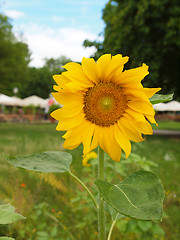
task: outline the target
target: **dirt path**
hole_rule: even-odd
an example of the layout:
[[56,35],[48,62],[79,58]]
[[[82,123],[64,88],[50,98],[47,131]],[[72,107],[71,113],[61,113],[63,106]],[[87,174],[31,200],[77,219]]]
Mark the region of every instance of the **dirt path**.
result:
[[153,134],[156,135],[169,136],[180,137],[180,131],[174,130],[153,130]]

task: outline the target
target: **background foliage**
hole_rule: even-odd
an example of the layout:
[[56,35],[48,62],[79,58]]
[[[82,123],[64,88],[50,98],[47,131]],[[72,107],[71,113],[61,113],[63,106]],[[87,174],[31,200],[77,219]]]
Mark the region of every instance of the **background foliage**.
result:
[[157,87],[162,87],[162,93],[175,93],[175,98],[180,98],[180,86],[179,82],[180,76],[180,68],[179,64],[180,60],[180,12],[179,0],[147,0],[149,1],[141,0],[137,1],[131,0],[110,0],[103,10],[103,19],[105,23],[105,28],[103,33],[104,37],[103,42],[92,42],[85,39],[84,46],[88,47],[95,46],[97,50],[94,56],[96,59],[101,55],[105,53],[110,53],[114,54],[121,53],[130,57],[130,62],[128,67],[136,67],[144,62],[150,67],[150,74],[144,82],[144,86]]
[[9,95],[13,95],[13,88],[18,87],[19,89],[18,96],[23,98],[31,95],[35,95],[39,96],[43,98],[48,98],[50,93],[52,89],[53,82],[52,75],[57,74],[62,72],[63,70],[62,66],[71,60],[62,55],[58,59],[49,58],[44,59],[44,66],[40,68],[30,67],[29,64],[31,60],[31,54],[29,50],[28,46],[25,42],[17,40],[13,32],[13,27],[8,17],[0,13],[0,92]]
[[0,14],[0,78],[1,78],[0,82],[0,86],[1,92],[5,93],[6,94],[12,94],[13,87],[20,87],[23,82],[27,80],[28,76],[28,64],[30,60],[30,55],[29,50],[27,44],[24,43],[17,40],[14,35],[12,31],[12,26],[8,18],[9,17],[3,16],[5,15]]

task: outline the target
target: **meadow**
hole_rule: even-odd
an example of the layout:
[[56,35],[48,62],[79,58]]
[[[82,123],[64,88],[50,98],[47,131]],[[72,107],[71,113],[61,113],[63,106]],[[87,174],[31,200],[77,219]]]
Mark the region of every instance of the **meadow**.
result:
[[[19,155],[35,153],[45,151],[55,151],[64,150],[62,144],[63,142],[61,137],[64,133],[55,131],[56,124],[20,124],[0,123],[0,203],[11,203],[16,209],[16,211],[27,217],[26,220],[9,225],[0,225],[0,235],[6,235],[14,237],[18,240],[77,240],[86,239],[93,240],[97,239],[96,218],[96,212],[92,204],[85,191],[67,174],[47,174],[34,172],[15,168],[9,165],[6,159],[6,155]],[[126,175],[140,169],[150,170],[157,174],[163,183],[166,194],[164,205],[165,214],[162,223],[157,223],[126,218],[118,221],[113,231],[112,240],[141,240],[176,240],[180,239],[180,216],[179,212],[180,200],[180,138],[159,137],[160,136],[147,136],[144,142],[133,144],[131,156],[126,160],[123,157],[119,164],[107,158],[106,166],[107,178],[117,183],[126,177]],[[71,167],[72,171],[90,187],[96,193],[96,189],[92,184],[97,173],[96,164],[96,160],[91,160],[89,168],[82,165],[82,145],[76,149],[71,151],[65,150],[71,153],[73,157],[73,162]],[[170,129],[180,129],[180,123],[170,123]],[[107,210],[107,230],[109,229],[111,220]],[[164,128],[168,129],[168,123],[160,123],[158,128]]]

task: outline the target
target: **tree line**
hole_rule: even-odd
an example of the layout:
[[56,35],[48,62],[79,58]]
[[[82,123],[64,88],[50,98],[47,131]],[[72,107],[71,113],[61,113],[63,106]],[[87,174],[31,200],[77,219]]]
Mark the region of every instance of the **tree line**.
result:
[[175,93],[174,97],[180,100],[180,4],[179,0],[141,0],[137,1],[133,0],[109,0],[104,9],[102,17],[105,23],[105,28],[103,34],[105,39],[101,42],[85,40],[83,46],[88,47],[94,46],[97,50],[93,56],[96,59],[104,53],[111,53],[114,55],[120,53],[125,56],[129,56],[131,61],[127,64],[127,68],[132,67],[136,67],[145,62],[150,68],[150,74],[142,84],[149,87],[162,87],[161,93]]
[[44,66],[40,68],[32,67],[28,66],[31,60],[31,54],[29,48],[27,44],[23,42],[18,40],[13,33],[13,27],[8,17],[0,13],[0,92],[9,95],[13,95],[13,90],[16,86],[19,90],[17,95],[22,98],[32,95],[37,95],[43,98],[48,98],[50,93],[52,90],[53,80],[52,75],[61,73],[63,70],[62,66],[71,60],[62,55],[58,59],[50,58],[44,58]]

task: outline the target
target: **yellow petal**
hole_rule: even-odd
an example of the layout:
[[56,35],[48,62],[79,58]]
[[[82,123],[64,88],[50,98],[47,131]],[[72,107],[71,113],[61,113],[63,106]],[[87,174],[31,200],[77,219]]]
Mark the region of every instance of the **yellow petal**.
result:
[[125,118],[126,117],[121,117],[119,121],[118,120],[118,125],[120,129],[127,139],[131,140],[135,142],[140,142],[144,140],[142,137],[141,133],[132,127],[132,125],[131,125],[133,121],[130,121]]
[[106,74],[107,68],[108,68],[110,63],[111,63],[111,54],[105,54],[101,56],[97,61],[97,68],[98,76],[101,81],[106,81],[105,76],[106,78]]
[[105,75],[106,81],[111,81],[111,77],[112,78],[114,73],[116,72],[114,71],[118,71],[118,73],[122,73],[124,65],[129,59],[129,57],[122,57],[122,55],[120,54],[116,54],[118,55],[113,56],[108,68],[107,67],[106,77]]
[[129,108],[128,107],[125,111],[125,113],[129,114],[132,118],[134,118],[135,121],[140,122],[146,121],[146,120],[143,114],[135,111],[133,109]]
[[158,127],[158,125],[154,117],[154,116],[149,115],[145,115],[146,118],[152,123],[156,124]]
[[92,139],[94,133],[95,125],[91,123],[88,121],[86,121],[86,128],[83,134],[83,137],[82,142],[84,147],[83,152],[84,154],[88,154],[86,153],[90,152],[90,147]]
[[143,134],[150,135],[154,134],[153,133],[153,131],[151,126],[147,121],[145,122],[141,122],[143,123],[139,122],[141,123],[136,125],[138,130],[140,131],[141,130]]
[[147,97],[150,98],[157,92],[161,90],[161,88],[143,88],[143,90]]
[[63,75],[59,75],[61,74],[57,75],[53,75],[53,78],[58,85],[64,85],[68,83],[69,82],[71,81],[66,77]]
[[121,148],[118,144],[113,133],[112,126],[108,127],[104,127],[100,128],[99,135],[99,144],[102,149],[106,152],[107,152],[110,157],[115,161],[120,161],[121,155]]
[[63,143],[64,148],[72,150],[73,149],[80,145],[80,144],[82,141],[83,135],[86,128],[87,127],[86,120],[84,120],[80,126],[74,128],[67,131],[62,137],[66,139],[65,140],[64,145]]
[[63,146],[66,150],[67,149],[71,150],[77,148],[81,143],[81,139],[77,138],[69,138],[65,139]]
[[84,119],[84,115],[83,111],[81,112],[76,116],[69,118],[64,118],[60,119],[58,124],[56,128],[57,131],[63,131],[71,129],[78,126],[82,123]]
[[71,88],[71,92],[74,93],[75,93],[88,89],[89,87],[90,86],[85,86],[78,84],[75,82],[70,82],[67,86],[70,90]]
[[[112,149],[113,145],[112,147],[112,134],[110,130],[109,132],[110,128],[111,127],[101,127],[99,133],[99,143],[100,147],[104,150],[110,155],[110,154],[113,150]],[[108,140],[107,138],[108,136]]]
[[[71,80],[71,82],[75,83],[75,85],[78,85],[82,87],[88,87],[86,88],[94,86],[94,84],[87,76],[84,72],[81,65],[77,64],[78,63],[70,62],[72,63],[68,63],[64,66],[68,71],[62,73],[62,75],[66,77]],[[69,83],[68,86],[70,85],[71,87],[71,83]]]
[[124,135],[117,124],[115,124],[114,127],[115,138],[120,147],[123,149],[126,155],[126,158],[130,155],[131,151],[131,144],[130,142]]
[[97,125],[95,125],[95,128],[94,133],[90,147],[90,151],[91,151],[96,148],[98,147],[99,143],[99,128],[101,128]]
[[73,93],[61,92],[62,93],[57,92],[53,92],[52,94],[56,101],[63,105],[67,104],[71,105],[72,103],[72,105],[76,103],[77,104],[83,104],[83,96],[82,94],[78,94],[78,95]]
[[63,116],[63,118],[67,118],[75,116],[79,114],[79,113],[83,108],[83,104],[77,104],[76,102],[71,105],[68,104],[59,109],[54,111],[54,112],[51,113],[51,116],[57,120],[61,119]]
[[143,88],[141,89],[125,88],[123,90],[123,94],[125,95],[127,100],[140,100],[145,101],[149,103],[149,100],[147,96],[143,91]]
[[153,134],[152,128],[150,124],[149,125],[148,121],[144,120],[146,121],[143,120],[142,122],[140,121],[141,122],[134,121],[133,117],[126,113],[127,114],[122,115],[126,118],[127,121],[131,122],[131,127],[132,127],[136,130],[144,134],[151,134],[149,135]]
[[72,91],[66,86],[62,84],[60,85],[62,86],[57,85],[53,85],[53,89],[56,91],[61,92],[63,92],[66,93],[64,92],[68,93],[72,93]]
[[64,68],[67,70],[77,71],[75,70],[80,69],[81,69],[81,65],[79,63],[73,62],[68,62],[70,63],[66,63],[63,67]]
[[148,66],[144,64],[140,67],[132,69],[126,70],[120,74],[119,75],[118,71],[117,71],[113,78],[113,82],[114,81],[118,83],[123,85],[124,86],[128,86],[132,87],[133,84],[138,84],[142,81],[145,76],[149,74],[148,70]]
[[85,56],[82,60],[82,67],[84,72],[88,77],[90,79],[95,83],[98,83],[99,81],[99,80],[97,72],[97,67],[95,62],[93,58],[85,58]]
[[129,107],[135,111],[145,114],[150,115],[154,115],[155,113],[154,109],[151,104],[143,101],[135,100],[133,101],[128,101],[127,104]]
[[71,83],[73,83],[82,87],[88,87],[86,88],[94,86],[94,83],[88,78],[87,77],[84,73],[82,69],[79,71],[67,71],[62,73],[63,75],[64,76],[71,80],[72,81],[68,83],[67,86],[71,85]]

